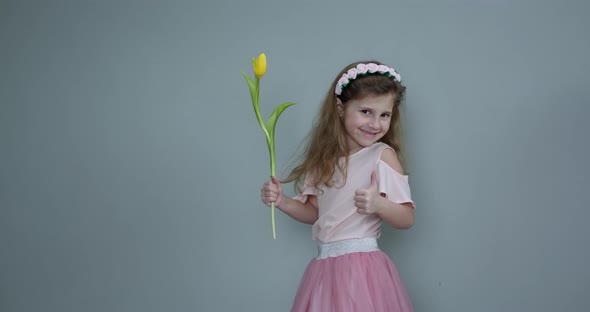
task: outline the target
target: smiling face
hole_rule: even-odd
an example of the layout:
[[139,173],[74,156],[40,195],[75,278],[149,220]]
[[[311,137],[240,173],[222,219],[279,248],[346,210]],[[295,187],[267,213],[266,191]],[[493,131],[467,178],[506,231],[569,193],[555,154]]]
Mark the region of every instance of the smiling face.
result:
[[372,95],[366,96],[360,99],[354,99],[350,100],[344,104],[339,100],[337,100],[337,107],[343,123],[346,132],[349,155],[355,153],[363,148],[371,145],[379,140],[386,134],[390,127],[392,112],[394,105],[394,95],[390,93],[376,96]]

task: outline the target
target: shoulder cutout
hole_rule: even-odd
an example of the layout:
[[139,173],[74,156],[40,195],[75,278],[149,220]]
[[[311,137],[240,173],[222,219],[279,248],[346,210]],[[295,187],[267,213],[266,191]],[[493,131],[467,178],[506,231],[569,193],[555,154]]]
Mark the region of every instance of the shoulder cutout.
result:
[[382,152],[380,158],[383,162],[384,162],[395,171],[401,175],[404,175],[404,171],[402,166],[398,158],[396,153],[393,149],[389,148],[385,148]]

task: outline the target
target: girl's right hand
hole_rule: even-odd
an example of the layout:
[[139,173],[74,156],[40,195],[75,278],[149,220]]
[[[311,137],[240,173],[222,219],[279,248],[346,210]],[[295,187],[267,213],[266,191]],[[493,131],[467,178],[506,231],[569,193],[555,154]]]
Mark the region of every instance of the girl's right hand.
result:
[[280,206],[282,197],[283,196],[282,189],[280,182],[275,176],[271,177],[271,181],[267,181],[263,186],[261,190],[261,199],[263,203],[270,207],[274,201],[275,207]]

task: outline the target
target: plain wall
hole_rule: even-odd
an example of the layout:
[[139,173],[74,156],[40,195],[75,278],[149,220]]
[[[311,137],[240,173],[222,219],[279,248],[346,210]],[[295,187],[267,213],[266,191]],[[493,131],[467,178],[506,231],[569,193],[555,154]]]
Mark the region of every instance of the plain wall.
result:
[[283,178],[293,164],[331,81],[342,67],[356,60],[376,58],[398,69],[408,89],[404,120],[408,172],[416,207],[416,224],[408,232],[386,228],[379,243],[395,262],[418,312],[494,311],[584,311],[590,308],[589,192],[590,42],[590,3],[581,1],[225,1],[0,1],[0,312],[64,311],[288,311],[304,269],[316,251],[309,227],[277,213],[277,241],[271,238],[269,210],[259,201],[259,190],[269,173],[268,150],[254,115],[242,70],[251,75],[251,58],[264,51],[268,57],[268,71],[261,84],[261,105],[265,118],[280,102],[293,101],[298,103],[285,111],[276,128],[278,172]]

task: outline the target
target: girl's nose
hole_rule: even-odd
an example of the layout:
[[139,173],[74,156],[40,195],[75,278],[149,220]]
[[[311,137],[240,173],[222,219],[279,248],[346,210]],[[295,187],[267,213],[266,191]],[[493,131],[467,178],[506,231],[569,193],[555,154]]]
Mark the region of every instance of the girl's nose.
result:
[[379,129],[380,125],[378,118],[374,118],[372,119],[371,120],[369,126],[374,129]]

